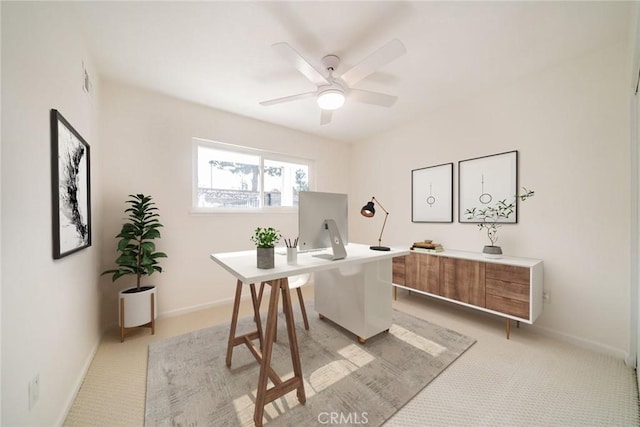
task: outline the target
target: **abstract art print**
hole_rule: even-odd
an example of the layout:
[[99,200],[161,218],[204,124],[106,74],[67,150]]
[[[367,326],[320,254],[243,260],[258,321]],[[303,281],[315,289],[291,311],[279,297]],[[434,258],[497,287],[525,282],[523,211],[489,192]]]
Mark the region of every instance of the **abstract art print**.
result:
[[444,164],[412,170],[412,222],[453,222],[453,163]]
[[91,246],[90,177],[90,148],[88,144],[61,114],[57,110],[51,109],[51,116],[52,204],[53,249],[53,258],[58,259],[85,248]]
[[[459,207],[458,222],[472,223],[478,221],[474,219],[469,219],[465,212],[470,209],[481,209],[495,206],[501,201],[508,203],[513,202],[517,189],[517,173],[518,151],[511,151],[482,157],[460,161],[458,170],[459,176]],[[514,215],[508,218],[499,218],[497,222],[508,223],[517,223],[517,206]]]

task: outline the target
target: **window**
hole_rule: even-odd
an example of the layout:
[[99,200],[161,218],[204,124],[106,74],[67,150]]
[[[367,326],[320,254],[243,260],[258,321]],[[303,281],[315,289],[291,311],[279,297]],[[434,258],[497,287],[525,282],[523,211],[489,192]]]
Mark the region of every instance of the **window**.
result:
[[310,179],[313,161],[293,158],[274,153],[193,138],[194,162],[193,206],[196,211],[212,211],[247,210],[294,207],[298,206],[298,192],[310,190]]

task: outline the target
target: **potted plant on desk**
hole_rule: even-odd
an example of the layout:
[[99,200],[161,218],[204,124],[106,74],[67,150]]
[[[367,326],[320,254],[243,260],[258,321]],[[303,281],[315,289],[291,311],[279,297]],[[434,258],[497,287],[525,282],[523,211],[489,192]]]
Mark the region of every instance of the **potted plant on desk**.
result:
[[489,239],[491,244],[483,247],[483,254],[488,258],[500,258],[502,254],[501,247],[495,245],[498,239],[497,234],[498,228],[504,225],[498,221],[508,219],[515,210],[515,204],[518,198],[522,201],[534,196],[535,192],[527,189],[523,186],[523,194],[519,195],[515,195],[513,201],[507,205],[506,200],[499,200],[495,206],[490,206],[479,209],[474,207],[465,211],[468,220],[473,220],[480,221],[478,225],[480,230],[486,230]]
[[136,286],[119,292],[119,322],[122,342],[127,331],[136,327],[150,327],[155,333],[155,320],[157,313],[156,287],[152,285],[141,286],[141,277],[156,272],[162,272],[162,268],[158,265],[158,259],[167,257],[166,253],[157,251],[153,240],[161,237],[158,229],[163,226],[159,221],[156,207],[151,197],[143,194],[129,195],[130,199],[126,201],[130,206],[124,211],[128,214],[128,221],[124,223],[120,232],[116,237],[120,239],[117,246],[118,257],[116,261],[118,268],[104,271],[101,275],[112,274],[112,282],[123,276],[132,275],[136,277]]
[[275,265],[274,260],[274,248],[276,243],[280,240],[281,236],[279,231],[271,227],[263,227],[265,228],[257,227],[251,239],[257,245],[257,267],[261,269],[267,269],[274,268]]

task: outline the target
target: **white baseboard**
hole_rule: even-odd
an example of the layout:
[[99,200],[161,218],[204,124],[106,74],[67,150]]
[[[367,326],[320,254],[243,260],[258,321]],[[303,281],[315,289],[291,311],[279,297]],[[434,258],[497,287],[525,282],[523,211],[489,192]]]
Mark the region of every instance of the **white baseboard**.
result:
[[626,365],[635,368],[635,366],[630,363],[629,353],[617,348],[593,341],[568,334],[544,327],[541,327],[534,324],[534,325],[530,327],[530,330],[543,335],[552,337],[560,340],[565,341],[584,348],[602,353],[620,359],[624,360]]
[[[547,327],[539,326],[535,323],[529,324],[523,322],[521,326],[532,332],[547,336],[576,345],[580,347],[602,353],[615,358],[624,360],[626,365],[635,369],[636,368],[635,361],[628,352],[618,348],[609,346],[601,343],[558,331]],[[434,301],[445,301],[450,304],[449,300],[428,294],[415,289],[400,285],[394,284],[395,287],[409,291],[416,294],[423,295]],[[492,313],[483,309],[479,309],[465,304],[461,304],[457,302],[452,302],[460,307],[466,307],[470,312],[481,313],[488,313]],[[498,314],[498,317],[505,318]]]
[[62,427],[68,415],[79,392],[86,375],[96,354],[104,335],[104,330],[102,332],[94,345],[83,365],[82,369],[76,379],[73,389],[73,391],[68,398],[63,410],[59,417],[54,424],[57,426]]
[[[164,312],[159,312],[157,318],[168,318],[182,315],[218,306],[229,305],[231,306],[233,304],[234,298],[226,298],[228,299],[219,300],[195,305],[183,308],[168,311]],[[113,322],[108,325],[103,332],[103,335],[108,330],[115,328],[119,328],[117,319],[116,322]],[[244,300],[250,299],[250,295],[246,295],[241,297],[241,301],[246,301]]]
[[[232,306],[235,299],[231,297],[224,299],[205,303],[159,313],[157,318],[164,318],[173,317],[194,312],[208,308],[227,305]],[[245,301],[250,299],[250,294],[245,292],[245,295],[241,297],[241,301]],[[305,287],[313,286],[314,282],[312,277]]]
[[[117,326],[117,322],[104,327],[99,337],[88,356],[74,384],[73,391],[68,398],[63,410],[55,425],[61,427],[64,423],[75,400],[87,373],[96,354],[100,344],[105,334],[113,328]],[[185,314],[213,307],[225,305],[233,305],[234,298],[228,298],[222,300],[196,305],[180,309],[170,311],[158,314],[158,318],[179,316]],[[250,298],[250,295],[244,295],[240,300],[246,300]]]
[[[572,335],[560,332],[556,330],[539,326],[534,324],[532,325],[527,325],[531,331],[538,333],[571,343],[578,346],[605,354],[620,359],[624,360],[626,365],[636,369],[635,361],[632,361],[629,353],[621,349]],[[182,315],[213,307],[233,304],[233,298],[226,298],[226,299],[214,301],[160,313],[158,314],[158,318],[168,318]],[[250,295],[241,296],[242,301],[250,299]],[[97,345],[96,347],[91,357],[97,352]]]
[[[213,307],[221,306],[226,305],[232,305],[234,301],[234,297],[201,304],[199,304],[183,308],[160,313],[158,314],[158,318],[164,318],[173,317],[190,313]],[[247,294],[241,297],[241,301],[249,300],[251,295]]]

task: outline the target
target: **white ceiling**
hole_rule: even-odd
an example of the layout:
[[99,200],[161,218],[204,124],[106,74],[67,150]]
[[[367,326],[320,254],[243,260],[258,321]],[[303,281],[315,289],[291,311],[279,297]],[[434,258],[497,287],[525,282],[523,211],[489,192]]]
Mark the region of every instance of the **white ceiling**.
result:
[[[101,77],[123,82],[223,110],[337,140],[354,141],[391,129],[428,111],[515,81],[526,81],[526,76],[565,60],[625,39],[630,27],[631,3],[617,2],[332,2],[83,2],[68,4],[82,26]],[[340,74],[393,38],[399,38],[407,48],[406,54],[360,82],[355,87],[399,96],[398,102],[390,109],[350,101],[334,114],[331,124],[320,126],[320,111],[313,98],[267,107],[259,105],[260,101],[316,90],[314,86],[270,47],[277,42],[287,42],[317,68],[322,69],[320,61],[325,54],[337,54],[343,61],[336,74]]]

